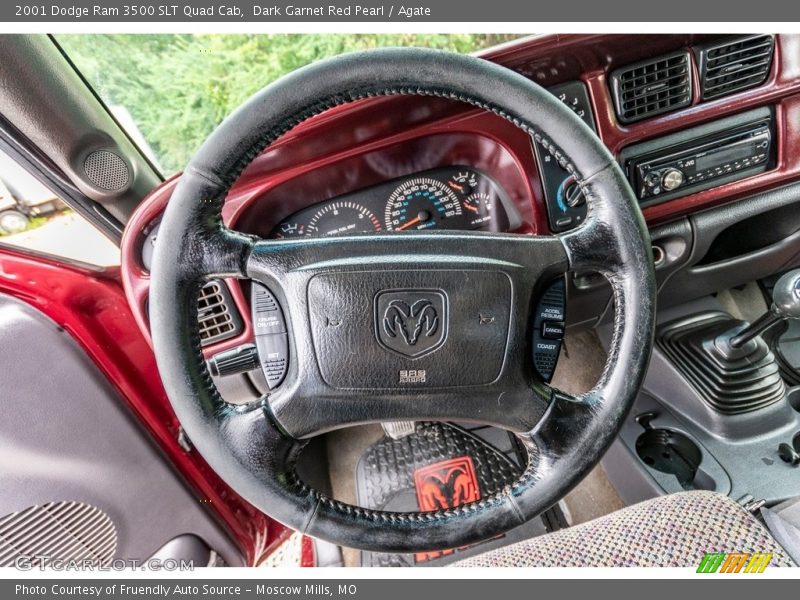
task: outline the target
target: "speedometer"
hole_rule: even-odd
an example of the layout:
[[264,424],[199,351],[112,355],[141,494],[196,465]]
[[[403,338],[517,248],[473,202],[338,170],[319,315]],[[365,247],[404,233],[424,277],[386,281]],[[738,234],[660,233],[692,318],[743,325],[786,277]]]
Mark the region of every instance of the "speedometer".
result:
[[416,178],[404,182],[391,193],[386,205],[384,219],[386,229],[390,231],[417,230],[425,230],[440,227],[448,228],[445,220],[462,215],[461,204],[452,189],[442,182],[431,178]]

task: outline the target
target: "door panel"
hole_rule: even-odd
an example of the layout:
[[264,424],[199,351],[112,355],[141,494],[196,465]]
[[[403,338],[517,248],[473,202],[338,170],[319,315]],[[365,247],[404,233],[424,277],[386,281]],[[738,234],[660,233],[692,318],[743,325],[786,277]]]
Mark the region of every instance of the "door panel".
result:
[[173,537],[189,532],[196,534],[221,553],[226,560],[236,563],[238,554],[229,539],[209,517],[198,501],[181,483],[115,396],[115,391],[66,332],[33,308],[5,294],[0,294],[0,343],[4,357],[0,366],[0,385],[4,418],[0,438],[0,514],[7,514],[32,506],[54,501],[80,501],[99,508],[109,516],[117,531],[117,557],[145,559]]
[[0,402],[3,412],[0,433],[0,516],[37,504],[65,500],[86,502],[103,510],[114,521],[119,539],[117,557],[145,559],[176,535],[196,534],[221,554],[228,564],[256,564],[285,533],[282,527],[252,507],[227,487],[192,448],[188,452],[178,444],[179,425],[162,388],[152,352],[141,334],[128,307],[116,269],[96,269],[0,248]]

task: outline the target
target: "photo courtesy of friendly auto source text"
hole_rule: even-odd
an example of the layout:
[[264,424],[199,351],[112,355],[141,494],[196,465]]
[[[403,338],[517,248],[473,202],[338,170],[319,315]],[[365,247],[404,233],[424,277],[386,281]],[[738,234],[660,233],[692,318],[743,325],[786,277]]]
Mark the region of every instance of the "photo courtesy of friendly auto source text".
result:
[[54,1],[0,5],[0,531],[0,593],[15,598],[363,598],[442,594],[484,597],[521,593],[597,593],[601,586],[659,597],[714,586],[734,596],[792,584],[800,559],[800,16],[796,7],[773,1],[720,8],[677,0],[668,7],[632,2],[574,5],[460,2],[146,2]]

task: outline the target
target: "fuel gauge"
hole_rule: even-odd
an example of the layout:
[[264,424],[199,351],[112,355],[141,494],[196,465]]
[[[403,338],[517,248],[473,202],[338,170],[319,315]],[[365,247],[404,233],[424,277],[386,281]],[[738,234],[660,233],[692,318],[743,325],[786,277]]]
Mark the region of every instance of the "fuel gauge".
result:
[[493,219],[494,203],[494,199],[490,194],[483,192],[475,192],[467,197],[463,202],[464,214],[469,217],[469,223],[471,227],[483,227]]

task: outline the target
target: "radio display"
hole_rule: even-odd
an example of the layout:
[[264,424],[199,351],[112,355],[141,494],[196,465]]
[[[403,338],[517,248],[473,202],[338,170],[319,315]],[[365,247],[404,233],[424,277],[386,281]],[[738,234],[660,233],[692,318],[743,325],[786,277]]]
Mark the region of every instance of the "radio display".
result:
[[719,166],[738,160],[750,157],[752,153],[753,147],[749,144],[742,144],[735,147],[722,150],[718,152],[710,152],[702,156],[697,157],[696,162],[696,170],[701,171]]

